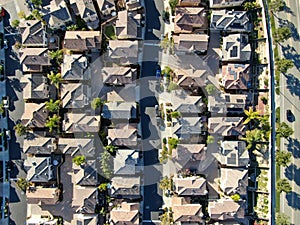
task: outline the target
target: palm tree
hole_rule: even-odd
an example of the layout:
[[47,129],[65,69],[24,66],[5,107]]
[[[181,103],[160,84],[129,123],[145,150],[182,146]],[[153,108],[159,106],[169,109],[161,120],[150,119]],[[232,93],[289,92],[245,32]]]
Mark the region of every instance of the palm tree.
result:
[[26,134],[27,128],[28,127],[26,127],[21,123],[17,123],[14,127],[14,129],[17,135],[22,136]]
[[57,73],[55,74],[52,70],[47,76],[49,80],[50,78],[51,84],[55,85],[55,86],[58,90],[59,86],[59,84],[63,81],[61,73]]
[[50,132],[53,132],[53,129],[58,127],[60,121],[60,117],[56,114],[54,114],[53,117],[49,117],[45,125],[47,127],[48,127]]
[[244,122],[243,124],[247,124],[251,121],[252,121],[256,120],[260,118],[259,112],[253,110],[253,107],[249,107],[249,110],[244,110],[245,115],[246,113],[247,118]]
[[104,147],[106,151],[107,150],[110,154],[115,155],[118,148],[117,146],[109,145],[108,145]]
[[251,149],[255,143],[260,142],[258,141],[262,141],[263,137],[263,133],[262,131],[258,129],[253,129],[255,130],[247,130],[246,132],[246,136],[241,140],[245,140],[248,143],[247,148],[247,149]]
[[57,64],[61,64],[63,61],[63,51],[62,49],[60,50],[54,51],[50,51],[49,54],[50,59],[55,60]]
[[49,101],[44,104],[46,104],[46,108],[51,112],[58,112],[58,109],[59,111],[61,101],[59,100],[53,101],[55,100],[51,99]]

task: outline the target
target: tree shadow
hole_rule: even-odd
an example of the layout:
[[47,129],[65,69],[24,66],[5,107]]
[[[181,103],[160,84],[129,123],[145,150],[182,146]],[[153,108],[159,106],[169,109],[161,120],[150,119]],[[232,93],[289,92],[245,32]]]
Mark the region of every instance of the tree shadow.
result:
[[[291,74],[287,74],[289,75],[285,75],[287,79],[286,87],[290,92],[293,95],[295,95],[299,97],[300,99],[300,80],[298,78]],[[300,61],[298,62],[300,63]],[[298,65],[300,66],[300,64]]]
[[292,181],[293,179],[294,181],[297,185],[300,185],[300,176],[296,176],[299,174],[300,170],[300,168],[299,168],[294,164],[292,164],[285,168],[285,169],[284,173],[286,178]]
[[11,186],[10,189],[10,203],[16,203],[21,201],[17,193],[17,192],[16,188]]
[[287,145],[286,143],[287,149],[287,150],[293,154],[293,157],[297,159],[298,158],[300,158],[300,143],[297,139],[289,138],[288,141],[289,141]]
[[291,9],[291,8],[286,5],[285,4],[283,11],[285,11],[285,12],[290,14],[294,16],[295,14]]
[[300,210],[300,195],[298,193],[294,192],[291,192],[286,194],[286,198],[288,202],[288,205],[293,208],[296,209]]

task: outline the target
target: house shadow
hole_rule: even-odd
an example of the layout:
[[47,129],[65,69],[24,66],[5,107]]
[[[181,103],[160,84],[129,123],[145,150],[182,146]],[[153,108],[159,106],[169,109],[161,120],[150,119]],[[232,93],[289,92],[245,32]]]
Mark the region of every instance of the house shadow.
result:
[[291,193],[287,193],[286,196],[287,201],[289,206],[295,209],[300,210],[300,195],[298,193],[294,192],[289,192]]
[[21,159],[21,153],[22,149],[19,142],[17,142],[17,138],[15,132],[13,128],[15,125],[17,123],[10,118],[8,118],[8,127],[12,130],[11,135],[11,139],[9,145],[9,149],[10,159],[12,160],[16,160]]
[[293,154],[293,157],[297,159],[298,158],[300,158],[300,144],[299,140],[291,138],[287,141],[289,141],[287,145],[286,143],[287,149],[287,150]]
[[299,172],[300,172],[300,168],[299,168],[294,164],[292,164],[285,168],[285,169],[284,173],[286,178],[290,180],[294,180],[294,182],[298,185],[300,185],[300,176],[298,176]]

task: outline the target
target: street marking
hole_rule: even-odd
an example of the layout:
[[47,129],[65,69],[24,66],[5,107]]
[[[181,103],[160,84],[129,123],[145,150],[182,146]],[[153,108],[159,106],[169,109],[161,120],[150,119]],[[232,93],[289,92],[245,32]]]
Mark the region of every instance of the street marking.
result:
[[142,45],[147,46],[160,46],[160,44],[150,43],[145,43]]

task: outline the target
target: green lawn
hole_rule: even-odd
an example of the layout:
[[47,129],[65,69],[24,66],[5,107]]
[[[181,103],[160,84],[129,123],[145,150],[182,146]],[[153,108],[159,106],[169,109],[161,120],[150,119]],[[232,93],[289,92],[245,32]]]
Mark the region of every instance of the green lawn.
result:
[[115,30],[115,28],[111,25],[107,26],[105,28],[105,34],[109,39],[114,40],[116,39]]

